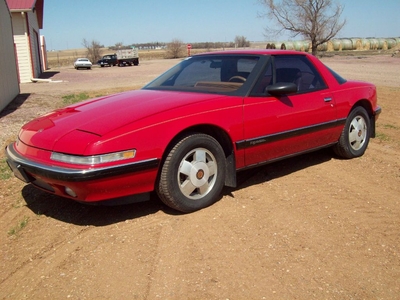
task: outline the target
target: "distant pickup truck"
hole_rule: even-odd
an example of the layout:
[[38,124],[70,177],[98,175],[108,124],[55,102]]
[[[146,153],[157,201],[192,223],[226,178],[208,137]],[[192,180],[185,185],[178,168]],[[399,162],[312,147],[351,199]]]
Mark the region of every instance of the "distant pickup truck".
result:
[[138,49],[123,49],[121,50],[117,50],[116,53],[112,54],[104,55],[101,59],[96,63],[102,67],[109,66],[125,66],[129,65],[130,66],[135,65],[135,66],[139,64],[139,60]]

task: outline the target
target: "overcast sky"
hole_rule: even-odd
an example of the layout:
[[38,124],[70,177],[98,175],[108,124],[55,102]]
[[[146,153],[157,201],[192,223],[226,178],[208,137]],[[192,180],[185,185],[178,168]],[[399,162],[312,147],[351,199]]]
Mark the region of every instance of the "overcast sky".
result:
[[[82,42],[84,38],[90,41],[95,40],[106,46],[112,46],[121,41],[124,45],[137,43],[158,42],[168,43],[173,39],[179,39],[185,43],[206,42],[232,42],[237,35],[244,36],[250,41],[267,41],[264,28],[271,24],[268,19],[257,17],[266,10],[257,0],[103,0],[44,0],[44,24],[40,34],[45,36],[48,50],[58,50],[82,48]],[[347,24],[338,37],[400,37],[400,0],[339,0],[345,7],[342,17],[347,19]],[[287,40],[290,36],[283,36],[281,40]]]

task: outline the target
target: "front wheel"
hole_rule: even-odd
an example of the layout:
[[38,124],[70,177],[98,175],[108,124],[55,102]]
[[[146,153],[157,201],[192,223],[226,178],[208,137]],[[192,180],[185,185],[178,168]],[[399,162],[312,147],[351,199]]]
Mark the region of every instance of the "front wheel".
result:
[[225,158],[223,150],[220,144],[213,137],[203,134],[191,134],[180,140],[169,152],[162,167],[158,184],[157,192],[161,200],[167,205],[172,208],[182,212],[192,212],[206,207],[217,201],[222,189],[224,185],[225,173]]
[[338,142],[333,148],[336,154],[344,158],[351,158],[358,157],[363,155],[368,145],[370,138],[370,120],[367,112],[364,108],[359,106],[352,110],[347,119],[344,127]]

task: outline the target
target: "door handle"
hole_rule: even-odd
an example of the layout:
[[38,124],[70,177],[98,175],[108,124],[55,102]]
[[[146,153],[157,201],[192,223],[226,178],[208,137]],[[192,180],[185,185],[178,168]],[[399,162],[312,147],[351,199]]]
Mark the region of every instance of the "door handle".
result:
[[332,97],[325,97],[324,100],[324,102],[328,102],[332,101]]

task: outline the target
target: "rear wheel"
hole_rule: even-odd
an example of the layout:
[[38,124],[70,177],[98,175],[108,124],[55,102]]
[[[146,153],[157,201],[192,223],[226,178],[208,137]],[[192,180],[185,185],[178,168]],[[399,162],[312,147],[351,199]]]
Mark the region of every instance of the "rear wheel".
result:
[[336,154],[344,158],[351,158],[358,157],[363,155],[367,147],[369,142],[371,129],[370,128],[370,120],[367,111],[362,107],[357,107],[352,110],[347,119],[344,127],[338,142],[333,148]]
[[192,212],[206,207],[217,201],[224,184],[225,172],[225,158],[223,150],[219,143],[213,137],[203,134],[191,134],[180,140],[170,151],[162,167],[158,185],[157,193],[162,201],[170,207],[182,212]]

